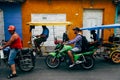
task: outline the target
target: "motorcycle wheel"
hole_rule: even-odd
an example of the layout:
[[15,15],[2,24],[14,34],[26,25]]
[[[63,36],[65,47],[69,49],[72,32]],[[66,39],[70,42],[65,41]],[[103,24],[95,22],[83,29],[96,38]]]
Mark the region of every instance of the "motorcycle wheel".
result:
[[85,56],[85,60],[87,60],[81,64],[82,68],[88,70],[94,67],[95,63],[94,58],[91,56]]
[[34,69],[35,65],[35,64],[34,60],[28,57],[24,57],[24,60],[19,60],[19,65],[18,66],[21,71],[28,72]]
[[111,57],[112,62],[116,64],[120,63],[120,52],[114,52]]
[[46,61],[45,59],[46,64],[48,67],[53,69],[58,67],[60,64],[60,59],[54,57],[54,56],[49,55],[46,57]]

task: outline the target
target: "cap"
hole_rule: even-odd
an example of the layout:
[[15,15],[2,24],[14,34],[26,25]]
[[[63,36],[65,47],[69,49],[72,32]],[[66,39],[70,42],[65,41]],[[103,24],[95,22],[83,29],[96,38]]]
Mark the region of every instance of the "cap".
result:
[[8,30],[15,30],[15,26],[11,25],[8,27]]

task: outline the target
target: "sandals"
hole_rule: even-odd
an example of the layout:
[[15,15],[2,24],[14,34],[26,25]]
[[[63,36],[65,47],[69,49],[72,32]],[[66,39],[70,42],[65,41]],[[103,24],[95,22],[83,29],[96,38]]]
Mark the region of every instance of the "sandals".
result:
[[17,74],[9,74],[7,78],[9,79],[12,78],[17,77]]

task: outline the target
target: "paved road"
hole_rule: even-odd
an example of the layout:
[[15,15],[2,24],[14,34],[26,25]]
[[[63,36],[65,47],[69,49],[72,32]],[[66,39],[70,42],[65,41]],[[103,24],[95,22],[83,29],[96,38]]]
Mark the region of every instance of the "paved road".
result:
[[[61,64],[61,66],[59,68],[55,69],[50,69],[45,65],[44,60],[45,59],[43,56],[42,58],[38,58],[36,64],[36,66],[34,70],[30,72],[23,72],[18,69],[17,70],[17,71],[19,75],[18,77],[11,79],[12,80],[120,80],[120,64],[116,65],[117,64],[113,64],[109,62],[107,62],[100,58],[98,59],[97,57],[96,62],[96,63],[95,67],[91,70],[86,70],[75,68],[77,69],[72,70],[68,69],[63,62],[63,64]],[[0,66],[0,80],[9,80],[5,77],[10,73],[8,72],[9,70],[6,66],[2,64],[2,66]]]

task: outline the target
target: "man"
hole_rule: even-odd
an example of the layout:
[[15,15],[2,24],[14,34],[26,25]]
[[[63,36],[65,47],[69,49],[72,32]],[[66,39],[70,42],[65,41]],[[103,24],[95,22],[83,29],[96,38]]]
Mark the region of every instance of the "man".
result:
[[35,36],[38,38],[34,40],[35,47],[40,49],[40,45],[41,43],[46,41],[49,36],[49,29],[45,26],[44,25],[42,26],[43,30],[42,34]]
[[76,37],[72,40],[71,40],[66,44],[74,44],[74,48],[72,48],[72,49],[68,51],[68,55],[70,58],[72,63],[69,67],[71,68],[72,67],[77,63],[81,63],[81,61],[78,62],[78,60],[75,64],[74,60],[73,53],[76,53],[81,51],[83,49],[81,47],[82,43],[81,30],[77,27],[73,29],[74,33],[75,35],[76,33]]
[[8,62],[8,63],[10,66],[12,72],[8,77],[8,78],[12,78],[17,76],[15,64],[15,61],[14,60],[16,56],[20,50],[21,48],[22,50],[22,45],[20,37],[15,31],[15,26],[11,25],[8,27],[8,30],[11,35],[11,37],[9,41],[5,43],[6,44],[1,47],[0,48],[0,49],[4,49],[5,47],[10,46],[11,50],[10,51]]
[[63,34],[63,42],[69,41],[68,34],[67,36],[67,32],[66,30]]
[[97,35],[95,30],[92,30],[91,33],[93,36],[90,38],[94,40],[94,42],[97,41]]
[[100,42],[97,35],[95,30],[93,30],[90,32],[92,36],[91,39],[95,40],[92,42],[90,42],[90,46],[99,46],[100,44]]

